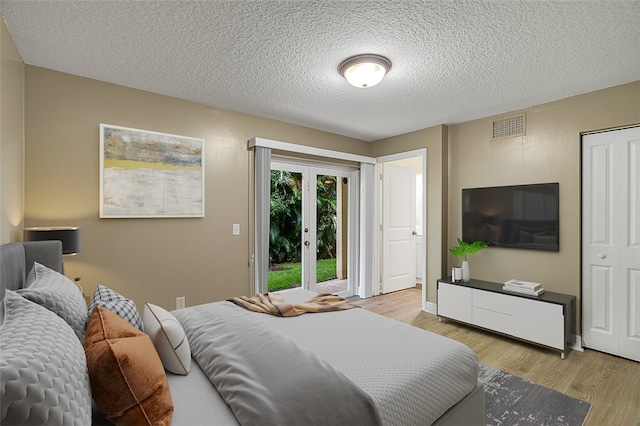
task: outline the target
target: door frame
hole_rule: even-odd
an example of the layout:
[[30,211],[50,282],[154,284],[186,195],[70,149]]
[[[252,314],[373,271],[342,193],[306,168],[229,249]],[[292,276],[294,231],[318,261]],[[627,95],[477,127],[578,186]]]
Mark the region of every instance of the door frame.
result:
[[264,291],[261,285],[266,285],[266,270],[261,265],[268,261],[268,246],[265,254],[265,228],[264,196],[266,160],[270,159],[272,149],[279,152],[360,163],[359,194],[359,209],[358,258],[358,281],[357,294],[364,299],[378,293],[380,280],[379,264],[379,250],[380,244],[378,232],[379,227],[377,217],[380,204],[378,162],[388,159],[397,159],[420,155],[423,163],[423,199],[424,255],[422,297],[422,310],[428,311],[426,274],[428,250],[426,242],[428,241],[427,186],[427,149],[425,148],[384,156],[378,158],[298,144],[257,137],[248,140],[247,147],[254,151],[252,173],[253,188],[254,192],[252,199],[254,209],[253,232],[253,242],[250,255],[252,271],[252,281],[250,288],[259,293]]
[[382,247],[382,210],[383,208],[381,171],[383,163],[415,157],[421,157],[422,167],[422,234],[424,251],[421,256],[422,292],[422,310],[427,311],[427,262],[428,248],[426,244],[429,230],[427,224],[427,176],[428,172],[427,163],[427,148],[422,148],[414,150],[393,154],[377,157],[375,167],[374,174],[376,177],[376,189],[374,194],[375,216],[374,222],[376,227],[374,243],[375,247],[374,268],[374,294],[380,294],[382,283],[381,265]]
[[359,177],[359,195],[358,203],[359,209],[357,237],[357,294],[361,297],[370,297],[373,292],[374,238],[375,229],[373,219],[375,207],[374,200],[375,185],[374,170],[376,162],[375,158],[366,156],[262,138],[254,137],[248,141],[248,148],[253,151],[253,155],[250,159],[254,165],[250,169],[252,173],[251,180],[253,184],[253,196],[250,200],[253,204],[254,219],[252,232],[253,236],[253,244],[250,243],[250,262],[252,282],[248,294],[266,292],[268,261],[268,207],[269,201],[265,196],[269,190],[268,183],[270,172],[270,161],[272,154],[272,150],[285,153],[337,160],[355,162],[360,164]]
[[[329,175],[334,174],[338,177],[345,177],[349,179],[348,196],[347,267],[348,273],[347,277],[348,287],[346,291],[337,294],[344,297],[349,297],[356,294],[358,281],[358,232],[359,204],[358,200],[359,186],[359,172],[357,168],[283,156],[273,155],[271,159],[271,170],[274,165],[282,167],[282,170],[298,172],[302,174],[302,183],[305,188],[302,198],[302,213],[303,219],[302,228],[313,229],[312,223],[317,222],[317,211],[313,208],[317,199],[315,195],[311,194],[311,184],[316,181],[310,178],[320,173]],[[305,255],[305,237],[302,233],[301,240],[303,274],[301,287],[316,292],[316,264],[317,260],[316,256]],[[317,234],[310,234],[307,238],[309,242],[309,247],[315,248],[317,243]]]

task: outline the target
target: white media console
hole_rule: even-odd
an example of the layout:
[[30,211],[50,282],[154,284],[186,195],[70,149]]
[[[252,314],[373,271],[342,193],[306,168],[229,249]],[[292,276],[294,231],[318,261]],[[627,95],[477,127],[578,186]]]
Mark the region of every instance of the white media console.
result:
[[471,279],[469,283],[453,282],[450,277],[437,280],[437,316],[443,317],[547,347],[560,350],[563,360],[566,353],[575,342],[575,311],[576,297],[558,293],[546,292],[537,297],[505,291],[502,284]]

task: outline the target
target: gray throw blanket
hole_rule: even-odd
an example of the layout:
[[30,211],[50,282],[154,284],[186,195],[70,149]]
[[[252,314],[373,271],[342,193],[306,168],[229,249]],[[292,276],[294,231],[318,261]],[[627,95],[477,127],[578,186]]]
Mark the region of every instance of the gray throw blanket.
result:
[[380,417],[371,397],[341,373],[307,349],[299,346],[294,341],[269,327],[252,313],[227,302],[217,302],[193,307],[173,312],[186,331],[193,356],[231,409],[241,425],[380,425]]

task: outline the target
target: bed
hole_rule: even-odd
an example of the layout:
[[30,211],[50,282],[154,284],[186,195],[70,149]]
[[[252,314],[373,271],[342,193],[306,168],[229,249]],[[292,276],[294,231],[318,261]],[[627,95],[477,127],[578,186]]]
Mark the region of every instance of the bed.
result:
[[[149,423],[182,425],[205,424],[227,425],[250,424],[284,424],[485,425],[484,391],[477,379],[478,359],[467,347],[457,342],[358,308],[332,312],[314,313],[285,318],[248,311],[227,301],[190,307],[164,314],[164,318],[185,333],[190,363],[187,374],[176,374],[164,370],[155,376],[144,373],[144,381],[156,376],[158,394],[169,395],[171,410]],[[54,331],[42,331],[43,335],[56,334],[54,339],[39,336],[36,343],[21,334],[33,333],[32,319],[20,316],[36,315],[38,321],[49,313],[32,303],[23,301],[28,295],[34,262],[59,273],[63,272],[60,243],[50,241],[6,244],[0,247],[1,282],[4,313],[0,331],[2,350],[2,421],[25,408],[7,411],[8,389],[31,369],[43,368],[30,352],[47,353],[47,366],[56,355],[53,346],[62,346],[66,358],[72,346],[81,365],[81,346],[72,341],[82,336],[88,364],[64,372],[57,380],[79,382],[73,389],[62,383],[56,392],[56,377],[48,382],[54,383],[44,394],[54,393],[57,406],[45,408],[40,416],[53,424],[108,424],[95,403],[103,396],[86,386],[92,387],[100,380],[114,381],[111,372],[102,378],[92,375],[88,344],[100,327],[93,325],[96,317],[121,319],[102,306],[94,308],[88,327],[79,329],[67,317],[68,331],[63,322],[48,316],[43,327],[60,327]],[[302,303],[314,294],[303,289],[282,293],[288,303]],[[10,357],[24,358],[19,365],[24,371],[7,378],[11,362]],[[153,340],[138,331],[134,338],[125,339],[128,345],[142,345]],[[154,364],[154,356],[144,355],[144,364]],[[105,403],[122,399],[112,393]],[[145,331],[147,326],[148,303],[145,307]],[[26,286],[26,295],[14,292]],[[156,346],[157,352],[162,358],[164,349]],[[45,386],[37,379],[31,386]],[[162,405],[157,399],[149,409]],[[143,389],[154,387],[145,382]]]

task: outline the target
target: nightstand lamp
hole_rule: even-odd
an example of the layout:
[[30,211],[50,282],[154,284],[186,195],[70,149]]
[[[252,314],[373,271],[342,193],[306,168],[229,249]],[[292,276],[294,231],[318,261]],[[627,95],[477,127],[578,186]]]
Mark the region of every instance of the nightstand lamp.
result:
[[61,240],[63,247],[62,255],[75,255],[81,251],[81,228],[77,227],[66,226],[64,227],[32,227],[24,229],[24,241]]

